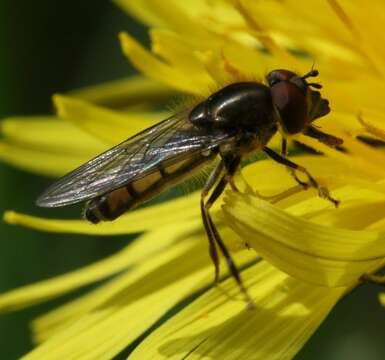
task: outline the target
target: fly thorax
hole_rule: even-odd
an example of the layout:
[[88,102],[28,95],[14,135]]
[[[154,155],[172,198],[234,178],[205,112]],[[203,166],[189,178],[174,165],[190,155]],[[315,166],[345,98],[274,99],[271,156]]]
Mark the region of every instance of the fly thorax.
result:
[[205,127],[209,129],[222,129],[226,131],[237,132],[269,125],[274,121],[272,96],[269,88],[262,84],[254,82],[241,82],[229,85],[210,96],[207,100],[197,105],[189,114],[189,120],[193,123],[200,127]]
[[242,136],[238,142],[241,154],[245,154],[256,151],[261,150],[266,146],[272,137],[277,131],[277,125],[274,123],[269,126],[264,126],[259,128],[252,131],[247,131],[242,134]]
[[207,101],[204,101],[195,106],[190,112],[189,116],[188,117],[189,121],[198,127],[207,127],[210,123],[211,115],[209,112],[208,106],[207,105]]

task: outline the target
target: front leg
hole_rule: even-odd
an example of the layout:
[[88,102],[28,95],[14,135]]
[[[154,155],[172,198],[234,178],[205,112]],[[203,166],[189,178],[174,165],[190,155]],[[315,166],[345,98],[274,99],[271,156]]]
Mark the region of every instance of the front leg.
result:
[[307,176],[309,182],[309,186],[311,186],[317,190],[320,197],[328,200],[333,203],[335,207],[338,207],[339,201],[331,197],[329,191],[326,187],[320,186],[318,183],[305,168],[289,160],[265,146],[263,150],[267,155],[275,161],[288,167],[295,171],[299,171]]
[[[287,166],[286,167],[290,174],[298,184],[306,190],[307,188],[308,190],[309,185],[308,183],[303,181],[299,179],[294,168]],[[287,158],[288,153],[287,146],[287,142],[286,138],[282,137],[281,144],[281,153],[282,157]]]
[[371,283],[384,286],[385,284],[385,275],[367,274],[365,274],[361,276],[361,281],[365,282],[366,283]]

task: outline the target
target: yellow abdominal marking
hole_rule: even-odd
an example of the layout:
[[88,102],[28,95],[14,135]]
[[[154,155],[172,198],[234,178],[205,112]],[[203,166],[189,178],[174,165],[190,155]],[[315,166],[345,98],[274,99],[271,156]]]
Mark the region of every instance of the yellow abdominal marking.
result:
[[158,182],[162,179],[162,175],[159,170],[154,172],[144,177],[137,180],[133,181],[131,185],[134,190],[139,194],[145,192],[152,186]]

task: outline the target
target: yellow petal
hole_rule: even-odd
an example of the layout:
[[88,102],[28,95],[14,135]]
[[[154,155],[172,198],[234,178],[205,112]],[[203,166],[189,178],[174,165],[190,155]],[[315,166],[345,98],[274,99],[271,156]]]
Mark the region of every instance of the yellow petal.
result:
[[223,47],[223,56],[227,61],[238,69],[244,74],[248,75],[251,79],[255,79],[258,81],[262,81],[265,75],[272,69],[282,67],[280,60],[268,54],[260,53],[253,48],[234,42],[226,42]]
[[103,144],[71,124],[62,121],[54,117],[35,117],[27,118],[22,117],[18,118],[9,118],[2,121],[1,128],[4,139],[0,144],[0,158],[4,161],[14,166],[37,173],[52,176],[57,176],[62,175],[105,149]]
[[[87,299],[99,302],[96,304],[91,302],[91,311],[86,312],[83,316],[73,318],[70,323],[65,325],[55,322],[60,328],[40,346],[25,357],[26,359],[57,358],[78,358],[82,356],[87,359],[112,358],[146,330],[168,310],[194,292],[211,283],[213,269],[208,256],[206,239],[201,234],[198,236],[194,235],[187,241],[180,242],[154,259],[158,266],[154,266],[149,259],[135,276],[127,276],[121,284],[122,279],[116,281],[113,291],[109,293],[106,300],[101,303],[96,298],[97,292]],[[226,301],[226,297],[218,291],[224,301]]]
[[[291,214],[297,216],[302,216],[307,219],[326,226],[354,230],[362,230],[371,228],[375,224],[379,225],[378,222],[383,219],[383,215],[385,208],[385,199],[383,191],[379,192],[355,186],[346,186],[333,190],[332,195],[341,202],[337,210],[329,202],[317,197],[308,198],[298,202],[292,202],[284,208]],[[378,226],[377,230],[382,230]]]
[[157,58],[144,48],[134,39],[128,33],[121,33],[120,36],[121,45],[124,53],[133,64],[137,68],[144,74],[151,78],[181,91],[199,95],[203,89],[198,88],[195,80],[190,77],[189,74],[181,72],[180,70],[169,65]]
[[[209,3],[205,0],[186,0],[182,2],[171,0],[167,4],[161,1],[155,0],[139,0],[134,2],[127,0],[114,0],[117,4],[130,14],[136,17],[142,22],[151,26],[167,29],[171,29],[178,33],[188,34],[188,38],[201,39],[205,39],[204,44],[201,40],[201,46],[211,47],[215,42],[209,41],[208,37],[215,38],[215,34],[211,34],[205,29],[216,25],[216,30],[219,25],[212,21],[211,17],[224,22],[234,23],[234,17],[238,15],[228,7],[218,1],[215,4]],[[238,23],[240,18],[237,18]]]
[[151,31],[152,47],[152,51],[156,54],[160,56],[173,66],[181,71],[181,72],[186,73],[196,82],[196,86],[200,89],[209,89],[217,86],[207,72],[204,65],[195,54],[191,52],[191,45],[185,42],[181,36],[172,32],[168,31],[155,29]]
[[35,151],[40,150],[40,151],[47,150],[60,154],[78,154],[91,155],[103,149],[103,144],[95,138],[80,130],[75,126],[52,116],[32,116],[28,117],[12,117],[1,120],[1,132],[7,143],[25,148],[30,148]]
[[382,305],[385,306],[385,293],[382,292],[379,296],[379,300]]
[[364,128],[363,130],[374,136],[379,139],[385,140],[385,128],[384,123],[385,115],[384,113],[369,109],[363,109],[359,117],[361,123]]
[[383,65],[384,52],[382,48],[378,43],[381,42],[381,38],[374,39],[371,34],[379,33],[380,38],[381,36],[381,28],[373,18],[378,18],[379,16],[378,10],[371,7],[367,12],[362,12],[361,7],[356,4],[350,4],[346,1],[342,7],[336,0],[330,0],[329,2],[332,6],[336,14],[345,24],[356,38],[358,47],[361,48],[363,53],[367,56],[371,63],[371,64],[375,66],[376,70],[384,76]]
[[135,211],[129,212],[113,222],[105,222],[97,225],[91,224],[84,220],[65,220],[41,218],[17,213],[9,211],[4,214],[4,220],[9,223],[26,226],[35,229],[52,232],[79,233],[98,235],[114,235],[143,232],[141,231],[151,230],[166,224],[178,223],[183,220],[195,219],[199,220],[199,198],[197,192],[187,197],[180,198],[149,207],[146,207]]
[[90,86],[75,90],[69,91],[68,96],[75,97],[96,104],[113,108],[127,108],[130,106],[136,106],[145,103],[153,106],[154,102],[157,103],[175,94],[175,91],[158,82],[138,75],[99,84]]
[[128,138],[134,135],[140,131],[167,117],[169,114],[161,113],[157,113],[129,112],[121,113],[99,107],[78,99],[71,98],[61,95],[55,95],[53,99],[58,111],[58,116],[73,123],[77,126],[99,139],[104,141],[108,144],[115,145]]
[[250,34],[260,41],[276,58],[281,59],[287,64],[286,67],[288,67],[299,73],[303,73],[306,69],[302,61],[300,61],[286,49],[278,44],[277,43],[262,26],[258,21],[258,19],[252,9],[251,2],[240,1],[235,3],[237,9],[244,19],[247,24],[249,28]]
[[157,17],[164,20],[169,28],[178,33],[184,34],[187,37],[191,38],[204,39],[205,45],[209,47],[211,45],[216,45],[218,38],[214,33],[208,30],[203,26],[201,24],[200,18],[195,18],[192,15],[192,7],[195,11],[199,11],[201,7],[200,3],[205,2],[200,0],[194,0],[192,4],[188,5],[187,2],[182,2],[174,0],[169,0],[167,3],[159,0],[147,0],[148,6]]
[[[263,2],[249,2],[249,9],[262,24],[272,32],[286,35],[296,46],[300,46],[307,50],[312,54],[324,53],[315,46],[323,39],[328,40],[333,39],[333,43],[353,46],[354,44],[351,38],[351,34],[340,21],[337,20],[335,14],[327,2],[320,0],[313,1],[312,7],[304,6],[292,0],[288,0],[284,5],[278,2],[271,1]],[[323,54],[330,56],[336,56],[336,50],[332,52]],[[267,12],[271,15],[269,16],[261,16]],[[299,16],[302,21],[297,21]],[[314,12],[314,7],[318,10]]]
[[234,67],[230,67],[229,63],[224,59],[222,55],[217,54],[210,50],[207,51],[197,52],[196,55],[200,58],[206,69],[215,83],[215,86],[208,87],[209,92],[206,95],[207,97],[220,88],[225,86],[238,80],[244,75]]
[[[183,222],[176,228],[174,224],[167,227],[170,232],[169,236],[165,236],[157,239],[166,230],[162,230],[136,240],[131,246],[131,252],[135,266],[130,265],[128,271],[116,277],[83,296],[40,317],[34,323],[35,337],[39,342],[50,337],[59,329],[67,327],[69,323],[75,322],[81,316],[96,310],[114,299],[123,298],[128,306],[139,299],[159,290],[165,286],[186,276],[199,269],[208,268],[209,277],[205,277],[204,284],[211,283],[214,269],[208,254],[207,238],[203,231],[198,231],[197,222]],[[255,259],[256,255],[249,251],[237,252],[237,264],[241,266]],[[233,238],[234,234],[227,231],[222,227],[218,227],[225,241],[229,237]],[[200,265],[195,268],[188,266],[191,257],[196,258]],[[226,264],[222,264],[221,275],[225,276],[228,270]],[[162,273],[169,274],[173,279],[159,277]],[[180,266],[175,263],[185,264]],[[177,267],[178,271],[174,272]]]
[[54,298],[74,290],[78,288],[105,278],[125,269],[129,266],[127,252],[128,248],[117,254],[106,259],[67,274],[26,286],[1,294],[0,299],[0,311],[5,312],[17,310]]
[[[200,359],[274,359],[293,358],[321,323],[341,296],[344,288],[330,289],[308,285],[292,278],[276,269],[264,261],[241,273],[246,285],[257,306],[252,310],[247,309],[244,302],[231,299],[225,300],[217,289],[211,289],[149,335],[130,356],[130,359],[154,358],[159,359],[179,359],[183,358]],[[221,287],[228,293],[236,293],[237,289],[232,279],[228,279]]]
[[66,153],[59,154],[56,152],[37,150],[29,148],[25,148],[18,145],[5,143],[0,142],[0,159],[5,162],[15,167],[35,173],[50,176],[61,176],[88,160],[91,157],[80,154],[64,154]]
[[82,268],[57,277],[13,290],[0,296],[0,312],[16,310],[48,300],[110,276],[135,265],[152,254],[168,246],[186,232],[196,229],[197,223],[192,223],[175,224],[172,226],[165,226],[151,232],[142,236],[131,245],[127,246],[124,250],[103,260]]
[[[124,306],[124,300],[118,301],[107,307],[103,307],[95,312],[81,317],[78,321],[55,334],[54,336],[25,356],[23,359],[40,359],[71,358],[76,359],[80,358],[87,359],[109,359],[114,357],[146,330],[163,315],[166,310],[175,305],[177,301],[187,296],[191,290],[191,281],[197,282],[202,274],[188,277],[187,281],[181,280],[172,283],[162,289],[147,296],[128,306]],[[175,294],[175,296],[168,295]]]
[[[247,181],[254,189],[266,192],[266,195],[271,195],[275,192],[285,190],[290,187],[296,185],[296,182],[284,166],[270,159],[264,159],[253,163],[242,169],[243,175]],[[313,177],[317,179],[333,177],[335,182],[338,182],[337,178],[342,178],[346,183],[346,179],[362,177],[361,173],[353,167],[344,165],[345,164],[323,156],[317,156],[302,155],[298,156],[291,156],[290,160],[306,168]],[[312,192],[311,188],[309,191]]]
[[167,26],[167,22],[164,22],[157,14],[153,12],[147,0],[138,0],[134,1],[128,0],[113,0],[115,3],[130,15],[136,17],[139,21],[151,26]]
[[225,202],[224,211],[227,217],[229,226],[260,254],[274,265],[293,276],[308,282],[325,286],[340,286],[351,285],[357,282],[362,274],[378,268],[385,261],[385,233],[365,231],[355,231],[320,225],[292,215],[250,195],[245,195],[230,193]]
[[[331,203],[318,197],[316,189],[309,189],[305,191],[296,183],[285,167],[271,160],[261,160],[249,165],[242,169],[243,177],[251,187],[255,191],[262,197],[269,198],[280,208],[289,210],[292,215],[305,216],[320,223],[355,229],[360,229],[359,224],[369,226],[370,221],[376,221],[381,217],[382,211],[374,211],[373,206],[378,206],[377,210],[380,210],[383,202],[385,188],[380,181],[376,182],[374,177],[365,176],[351,164],[339,162],[334,159],[322,156],[295,156],[289,158],[294,162],[306,168],[317,181],[323,185],[328,186],[332,196],[341,201],[338,211],[331,211]],[[365,216],[359,215],[361,206],[362,210],[372,207],[372,211],[364,211]],[[349,214],[357,217],[356,221],[349,221]],[[343,186],[350,183],[350,186]]]
[[[316,150],[323,153],[328,156],[337,160],[343,162],[347,165],[353,166],[367,176],[372,177],[380,177],[384,175],[384,170],[376,164],[376,165],[373,164],[366,159],[362,157],[354,157],[348,154],[345,154],[335,149],[333,149],[324,144],[323,144],[316,140],[303,135],[297,135],[293,138],[299,142]],[[352,145],[353,141],[348,144]],[[354,144],[358,144],[355,141]]]
[[[124,301],[125,306],[129,306],[136,301],[160,290],[171,283],[178,281],[190,273],[204,267],[211,268],[207,248],[207,241],[201,233],[188,233],[192,228],[186,222],[185,233],[179,231],[171,233],[171,227],[168,227],[169,234],[165,235],[167,230],[157,231],[139,239],[133,244],[136,258],[132,258],[127,271],[95,289],[85,295],[38,318],[33,324],[35,339],[41,342],[52,336],[56,332],[67,327],[72,323],[76,322],[80,317],[88,313],[97,312],[100,307],[108,308],[118,301]],[[183,264],[191,256],[195,257],[200,266],[191,267],[176,265]],[[177,241],[182,236],[184,241],[168,246],[173,242]],[[167,274],[173,278],[160,277],[161,273]],[[177,266],[178,272],[173,271]],[[134,259],[134,268],[132,263]],[[157,245],[153,246],[156,241]]]

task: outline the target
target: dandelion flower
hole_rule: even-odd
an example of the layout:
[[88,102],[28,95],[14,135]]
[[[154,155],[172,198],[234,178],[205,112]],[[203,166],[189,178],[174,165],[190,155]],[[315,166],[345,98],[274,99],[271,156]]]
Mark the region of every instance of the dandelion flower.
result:
[[[385,58],[381,27],[385,4],[375,0],[370,8],[362,1],[315,1],[310,5],[294,1],[190,1],[117,0],[120,6],[150,26],[152,49],[147,50],[127,33],[120,34],[123,53],[147,78],[135,78],[122,83],[105,85],[68,96],[56,95],[54,99],[59,119],[6,119],[1,127],[5,138],[0,144],[0,158],[14,165],[40,174],[61,175],[110,146],[165,117],[165,113],[127,109],[123,112],[100,106],[121,95],[133,102],[151,103],[175,91],[202,98],[213,89],[239,78],[261,78],[271,69],[288,68],[299,73],[308,72],[314,61],[321,74],[326,97],[332,100],[333,113],[318,122],[324,130],[344,139],[344,151],[339,151],[301,135],[293,139],[324,155],[297,156],[296,161],[305,167],[342,202],[339,210],[320,198],[314,190],[302,191],[282,167],[265,159],[244,167],[240,181],[246,181],[243,193],[227,192],[220,206],[214,209],[215,220],[242,273],[245,284],[256,304],[256,309],[247,311],[232,278],[225,279],[219,288],[210,288],[213,269],[206,252],[206,240],[199,217],[199,194],[195,193],[125,214],[115,222],[93,226],[82,220],[47,219],[11,212],[5,214],[5,221],[45,231],[102,235],[140,233],[137,239],[116,255],[67,274],[11,291],[0,296],[0,311],[16,310],[54,298],[102,279],[109,279],[92,291],[36,319],[31,326],[37,346],[25,359],[60,358],[108,359],[115,356],[141,336],[145,340],[130,354],[130,359],[208,358],[221,359],[285,359],[294,357],[340,299],[362,283],[362,276],[375,273],[385,265],[384,179],[384,149],[367,145],[369,140],[385,141],[384,106],[376,94],[382,94]],[[43,136],[32,136],[38,130]],[[160,321],[165,314],[170,319]],[[254,250],[246,250],[245,243]]]

